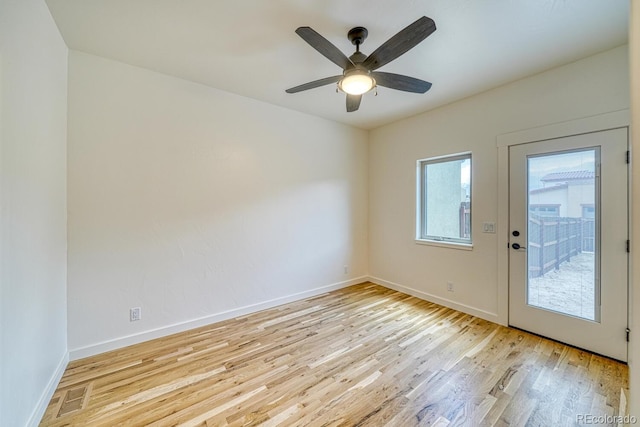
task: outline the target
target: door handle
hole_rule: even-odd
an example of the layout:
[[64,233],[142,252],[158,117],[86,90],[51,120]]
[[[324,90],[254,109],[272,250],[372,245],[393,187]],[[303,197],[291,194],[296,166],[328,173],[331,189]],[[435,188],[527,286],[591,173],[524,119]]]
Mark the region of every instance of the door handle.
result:
[[522,246],[521,245],[517,243],[514,243],[510,246],[515,250],[525,249],[526,251],[526,247]]

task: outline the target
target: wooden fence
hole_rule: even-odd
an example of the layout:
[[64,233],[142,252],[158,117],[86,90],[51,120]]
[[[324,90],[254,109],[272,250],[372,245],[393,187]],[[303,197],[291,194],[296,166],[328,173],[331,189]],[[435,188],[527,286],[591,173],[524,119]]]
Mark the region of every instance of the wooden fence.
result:
[[595,253],[595,219],[591,218],[582,218],[582,252],[586,252]]
[[470,212],[471,208],[470,206],[470,202],[461,202],[459,210],[459,237],[462,238],[466,238],[466,239],[470,238],[471,233]]
[[570,261],[571,257],[575,256],[582,252],[593,252],[595,247],[595,224],[593,219],[558,217],[542,217],[530,213],[529,217],[528,240],[528,249],[529,277],[538,277],[553,269],[558,269],[563,262]]

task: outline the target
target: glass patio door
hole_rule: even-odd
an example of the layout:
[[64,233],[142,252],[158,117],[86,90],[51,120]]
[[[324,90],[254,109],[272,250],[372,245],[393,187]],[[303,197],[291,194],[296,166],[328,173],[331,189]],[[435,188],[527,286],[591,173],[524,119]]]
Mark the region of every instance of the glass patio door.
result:
[[509,321],[510,325],[623,361],[627,359],[626,329],[627,324],[628,259],[626,246],[628,235],[628,182],[626,158],[627,144],[627,129],[623,128],[514,146],[509,149],[510,177]]

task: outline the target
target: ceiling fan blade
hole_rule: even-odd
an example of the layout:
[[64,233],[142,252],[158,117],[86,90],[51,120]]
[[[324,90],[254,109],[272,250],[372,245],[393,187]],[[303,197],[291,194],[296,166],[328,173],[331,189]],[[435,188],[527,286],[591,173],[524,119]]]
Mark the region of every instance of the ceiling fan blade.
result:
[[430,89],[432,85],[431,83],[416,78],[392,73],[380,72],[372,72],[371,75],[376,81],[377,85],[408,92],[419,93],[424,93]]
[[363,66],[372,71],[388,63],[402,55],[422,41],[436,30],[435,22],[430,18],[423,16],[399,32],[384,43],[379,47],[363,62]]
[[346,99],[346,106],[347,112],[353,112],[359,109],[360,103],[361,103],[362,95],[355,95],[347,94]]
[[333,83],[337,82],[344,76],[340,75],[328,77],[303,84],[292,88],[286,89],[286,92],[291,94],[322,86]]
[[310,27],[298,27],[295,32],[310,45],[320,53],[327,58],[343,69],[354,67],[354,65],[349,58],[334,45]]

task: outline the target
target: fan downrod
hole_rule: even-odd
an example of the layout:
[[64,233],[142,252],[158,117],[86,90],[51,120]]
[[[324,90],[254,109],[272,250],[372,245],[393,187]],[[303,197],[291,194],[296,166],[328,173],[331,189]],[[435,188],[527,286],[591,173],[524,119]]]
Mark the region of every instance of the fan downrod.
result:
[[368,35],[368,30],[364,27],[353,27],[348,33],[348,38],[354,46],[359,46],[364,42]]

